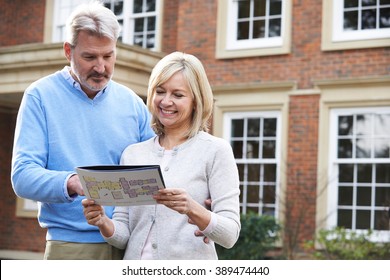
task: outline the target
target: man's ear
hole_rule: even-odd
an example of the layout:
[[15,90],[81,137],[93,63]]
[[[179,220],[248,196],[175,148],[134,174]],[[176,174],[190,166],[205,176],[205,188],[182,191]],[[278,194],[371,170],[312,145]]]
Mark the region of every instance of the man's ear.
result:
[[65,56],[70,63],[71,60],[71,44],[68,42],[64,42],[64,43],[63,47]]

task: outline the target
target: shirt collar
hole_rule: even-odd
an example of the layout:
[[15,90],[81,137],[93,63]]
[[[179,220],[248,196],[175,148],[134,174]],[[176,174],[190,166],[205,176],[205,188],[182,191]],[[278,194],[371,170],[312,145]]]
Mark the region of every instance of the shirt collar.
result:
[[[61,73],[64,78],[69,84],[71,86],[74,88],[75,88],[80,91],[87,96],[87,95],[82,89],[79,82],[74,79],[70,73],[70,66],[65,66],[61,72]],[[94,97],[96,98],[103,94],[107,88],[107,85],[105,88],[98,92],[96,96]]]

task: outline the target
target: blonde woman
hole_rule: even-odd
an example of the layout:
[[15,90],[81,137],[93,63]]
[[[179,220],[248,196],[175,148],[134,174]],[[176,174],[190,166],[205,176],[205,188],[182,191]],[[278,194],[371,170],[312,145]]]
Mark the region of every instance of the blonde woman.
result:
[[[155,197],[157,205],[126,207],[116,207],[112,220],[105,215],[102,207],[89,200],[83,201],[85,215],[90,225],[96,225],[107,242],[119,248],[126,248],[124,259],[217,259],[214,242],[228,248],[232,247],[238,239],[240,228],[239,205],[239,181],[237,168],[230,145],[224,140],[208,134],[208,121],[212,113],[213,101],[212,91],[202,64],[194,55],[175,52],[163,58],[154,68],[149,81],[147,105],[152,115],[152,126],[157,136],[144,142],[128,146],[122,154],[121,164],[132,165],[160,164],[167,188],[159,192]],[[207,243],[193,234],[198,229],[212,242]],[[211,210],[207,210],[202,203],[208,198],[212,199]],[[193,223],[188,223],[189,218]]]

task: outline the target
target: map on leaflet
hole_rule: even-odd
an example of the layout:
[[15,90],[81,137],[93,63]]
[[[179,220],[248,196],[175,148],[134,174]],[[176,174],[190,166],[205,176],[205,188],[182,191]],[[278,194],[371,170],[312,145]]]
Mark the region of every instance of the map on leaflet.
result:
[[77,167],[76,171],[79,176],[86,197],[95,201],[97,204],[109,206],[125,206],[142,205],[157,204],[153,196],[160,189],[166,188],[165,186],[160,167],[159,165],[136,165],[132,166],[120,165],[104,165],[102,166],[93,166]]

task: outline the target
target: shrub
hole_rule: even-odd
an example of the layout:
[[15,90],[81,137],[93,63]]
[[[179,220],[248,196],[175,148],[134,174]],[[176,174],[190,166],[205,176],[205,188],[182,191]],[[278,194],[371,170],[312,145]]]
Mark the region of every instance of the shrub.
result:
[[[323,249],[314,253],[314,257],[317,259],[340,260],[369,260],[390,259],[390,243],[379,243],[370,241],[373,233],[370,231],[359,234],[343,228],[336,228],[332,230],[321,230],[318,235],[316,241],[320,244]],[[310,244],[313,245],[313,240]]]
[[279,226],[274,218],[270,216],[260,216],[254,213],[250,213],[241,215],[241,231],[237,243],[230,249],[226,249],[216,244],[219,259],[224,260],[258,260],[265,259],[267,252],[274,248],[274,243],[278,240],[280,228]]

